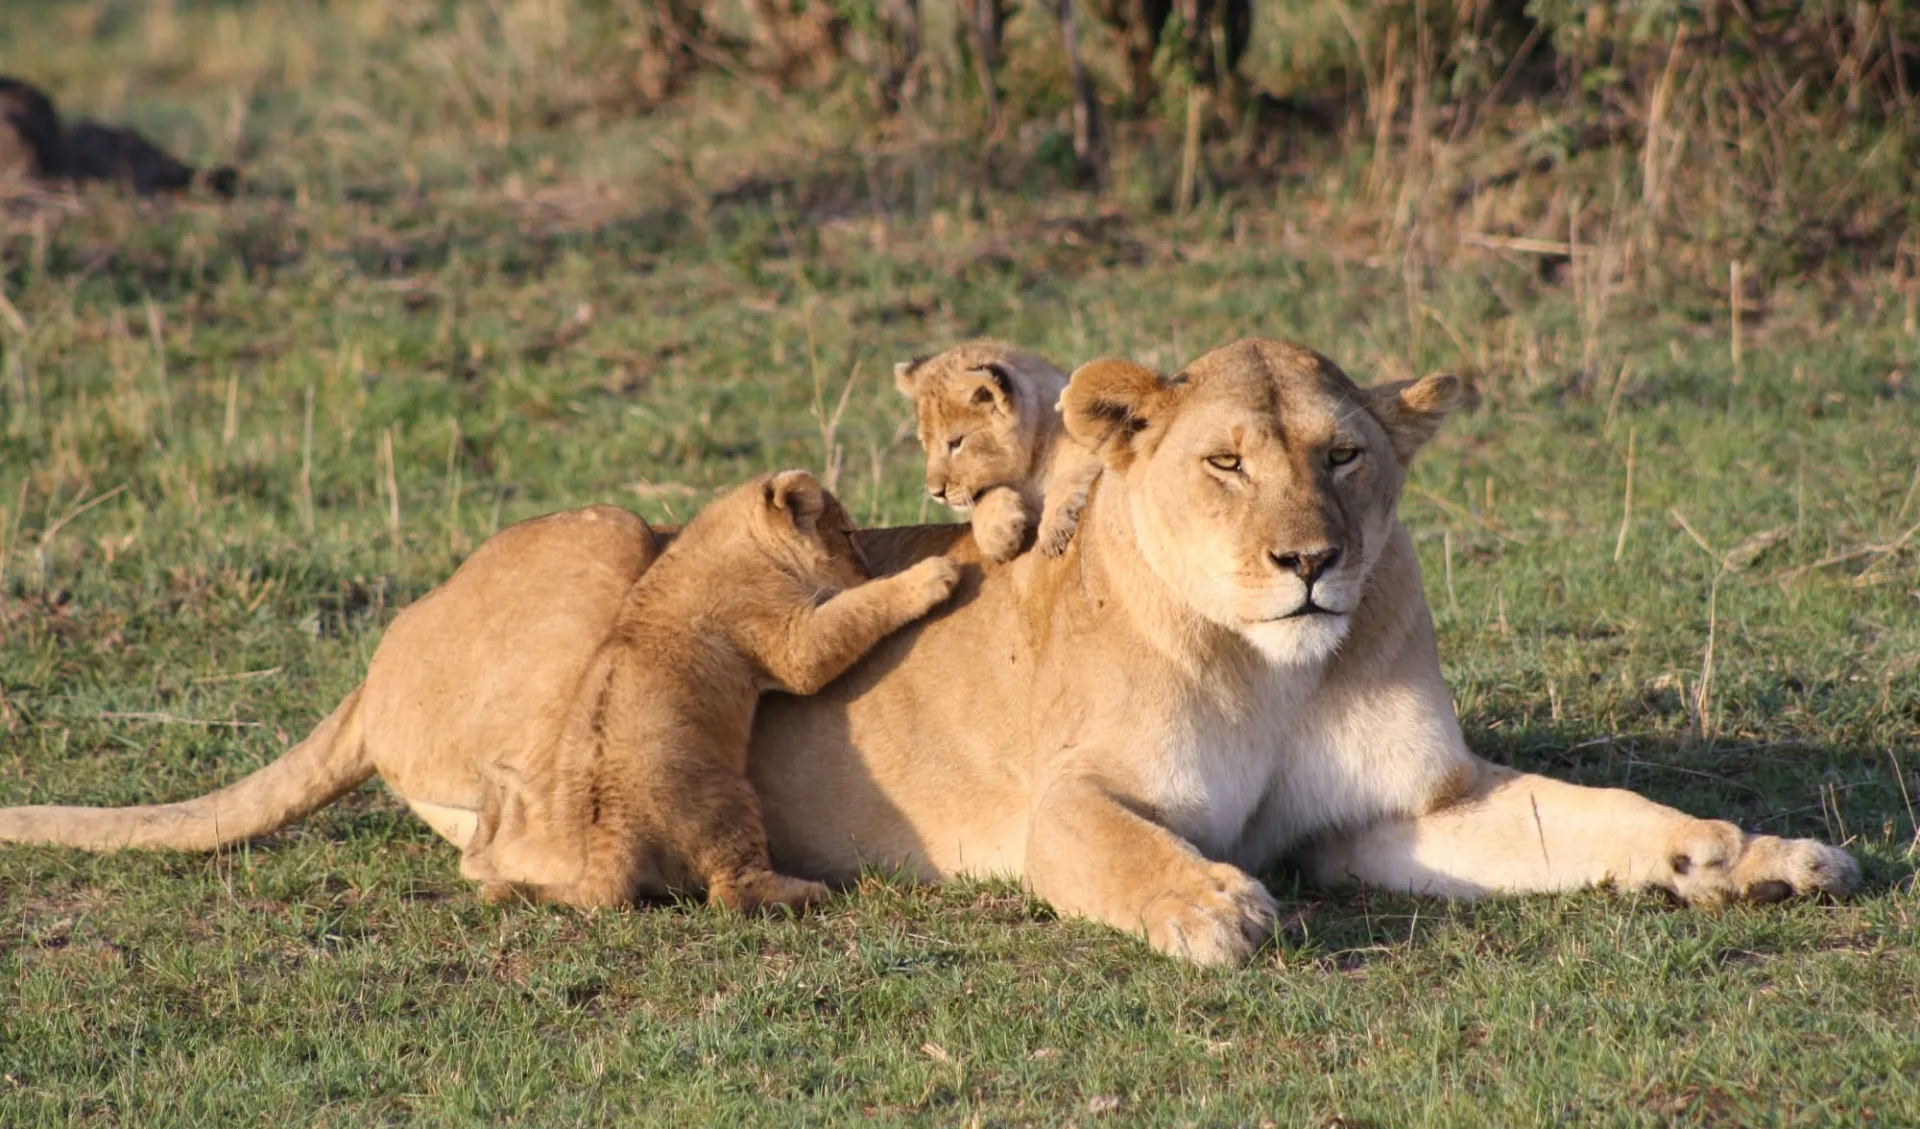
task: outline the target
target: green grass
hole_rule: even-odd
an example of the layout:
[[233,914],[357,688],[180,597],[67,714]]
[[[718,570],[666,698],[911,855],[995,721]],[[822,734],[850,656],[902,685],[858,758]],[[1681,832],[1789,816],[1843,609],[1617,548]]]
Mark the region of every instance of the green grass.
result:
[[[177,41],[111,5],[88,43],[49,45],[44,8],[0,16],[0,45],[40,47],[37,77],[78,110],[118,114],[195,157],[218,158],[235,104],[258,191],[233,205],[137,206],[107,195],[13,213],[0,237],[0,279],[20,326],[0,312],[0,803],[178,798],[237,778],[298,738],[357,681],[385,623],[503,523],[576,504],[613,500],[662,519],[761,468],[827,464],[836,403],[840,493],[857,515],[887,524],[920,519],[919,456],[887,374],[892,361],[988,332],[1070,363],[1116,352],[1171,366],[1242,334],[1300,337],[1368,381],[1450,367],[1472,373],[1484,398],[1420,458],[1402,509],[1419,542],[1445,663],[1473,746],[1494,759],[1650,796],[1770,832],[1846,839],[1866,864],[1867,890],[1850,901],[1689,913],[1650,896],[1603,892],[1466,904],[1317,890],[1274,872],[1284,927],[1251,969],[1201,973],[1157,958],[1138,940],[1052,915],[1008,885],[913,888],[876,877],[806,920],[735,920],[692,905],[602,916],[478,905],[448,848],[375,787],[266,842],[215,857],[0,850],[0,1123],[662,1122],[1300,1125],[1910,1123],[1920,1119],[1920,934],[1913,877],[1920,762],[1920,540],[1920,361],[1909,280],[1892,271],[1822,281],[1773,277],[1745,315],[1737,381],[1725,291],[1542,278],[1528,259],[1469,249],[1433,254],[1344,216],[1338,195],[1292,179],[1212,194],[1187,218],[1055,192],[1044,139],[989,177],[960,142],[873,131],[834,94],[794,111],[724,87],[642,119],[589,115],[490,133],[428,65],[457,23],[408,41],[360,8],[186,8]],[[542,66],[485,43],[503,84],[553,80]],[[1117,199],[1154,199],[1151,136]],[[1634,498],[1620,542],[1630,446]]]

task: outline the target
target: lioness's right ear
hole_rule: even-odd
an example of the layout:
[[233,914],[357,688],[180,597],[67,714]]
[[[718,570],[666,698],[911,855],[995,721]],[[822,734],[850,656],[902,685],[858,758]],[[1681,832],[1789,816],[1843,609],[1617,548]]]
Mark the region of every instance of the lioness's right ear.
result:
[[1129,360],[1104,357],[1081,366],[1073,373],[1058,402],[1067,432],[1078,442],[1094,451],[1108,468],[1121,473],[1141,451],[1172,406],[1172,384],[1155,371]]
[[767,505],[777,516],[789,521],[802,534],[812,534],[826,505],[826,491],[810,472],[802,470],[791,470],[778,473],[771,477],[764,488],[764,498]]
[[908,361],[896,362],[893,371],[897,389],[910,399],[916,397],[918,392],[920,369],[931,358],[923,354]]

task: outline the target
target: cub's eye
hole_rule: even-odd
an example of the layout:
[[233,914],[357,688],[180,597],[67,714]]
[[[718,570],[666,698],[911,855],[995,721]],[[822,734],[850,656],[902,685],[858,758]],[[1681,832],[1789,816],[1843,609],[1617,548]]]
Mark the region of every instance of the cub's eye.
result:
[[1329,465],[1335,467],[1343,466],[1353,462],[1361,453],[1360,448],[1351,446],[1343,446],[1330,449],[1327,455]]
[[957,453],[961,448],[965,440],[965,436],[957,436],[950,439],[947,444],[947,449],[949,453]]
[[1228,453],[1212,455],[1205,460],[1210,467],[1225,472],[1238,472],[1242,465],[1242,460],[1239,455]]

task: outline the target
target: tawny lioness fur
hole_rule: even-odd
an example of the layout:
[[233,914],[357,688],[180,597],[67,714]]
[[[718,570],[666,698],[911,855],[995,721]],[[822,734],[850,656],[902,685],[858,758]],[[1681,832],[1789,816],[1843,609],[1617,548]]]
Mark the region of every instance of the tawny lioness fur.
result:
[[[1616,789],[1583,787],[1481,761],[1467,749],[1441,669],[1412,541],[1396,510],[1407,465],[1460,396],[1449,376],[1362,389],[1317,352],[1284,341],[1246,340],[1211,351],[1172,375],[1114,360],[1076,370],[1062,404],[1066,426],[1105,466],[1064,554],[1028,553],[986,570],[965,526],[863,531],[855,537],[876,576],[943,554],[963,565],[951,605],[890,635],[844,675],[811,696],[765,695],[755,715],[748,763],[776,864],[789,873],[836,882],[872,866],[933,879],[959,874],[1014,876],[1057,909],[1142,935],[1160,951],[1205,964],[1245,960],[1273,931],[1274,903],[1254,873],[1289,856],[1315,878],[1460,898],[1613,884],[1662,888],[1690,904],[1853,889],[1859,869],[1847,851],[1813,840],[1754,834]],[[622,511],[596,506],[504,530],[388,629],[362,685],[298,747],[225,790],[181,803],[129,809],[26,808],[0,811],[0,840],[206,849],[282,827],[376,772],[456,845],[471,839],[485,786],[478,768],[504,749],[553,739],[570,696],[659,544],[642,521]]]
[[755,702],[766,689],[810,694],[850,667],[881,639],[945,599],[959,577],[953,562],[935,556],[891,577],[869,582],[842,505],[807,471],[761,475],[709,505],[685,527],[624,598],[609,635],[590,664],[555,743],[524,748],[495,765],[462,866],[463,875],[483,882],[491,898],[510,893],[582,906],[621,906],[640,896],[705,888],[710,903],[744,911],[770,905],[805,906],[826,896],[826,887],[773,871],[757,799],[745,772]]
[[1033,531],[1037,548],[1046,556],[1060,556],[1071,538],[1101,463],[1065,433],[1057,403],[1068,378],[1058,368],[1034,354],[990,340],[959,345],[939,354],[895,365],[896,386],[914,403],[918,436],[928,456],[926,486],[931,497],[970,517],[976,541],[991,561],[1004,562],[1017,555]]

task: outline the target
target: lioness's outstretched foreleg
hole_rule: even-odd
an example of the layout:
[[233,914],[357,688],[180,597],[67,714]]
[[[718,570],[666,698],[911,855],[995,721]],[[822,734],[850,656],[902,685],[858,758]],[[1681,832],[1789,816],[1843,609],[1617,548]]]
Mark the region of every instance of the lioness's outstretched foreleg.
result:
[[1146,937],[1156,950],[1209,966],[1243,963],[1274,932],[1275,902],[1259,880],[1229,864],[1209,861],[1191,844],[1137,811],[1097,777],[1071,777],[1055,781],[1033,804],[1025,872],[1034,893],[1065,914],[1091,918]]
[[1731,823],[1696,818],[1625,790],[1579,786],[1480,762],[1475,779],[1461,799],[1424,816],[1380,823],[1313,848],[1305,859],[1316,880],[1332,883],[1354,880],[1401,891],[1469,897],[1495,893],[1569,890],[1595,885],[1664,888],[1688,903],[1777,900],[1796,893],[1847,893],[1858,884],[1858,865],[1847,851],[1813,840],[1746,834]]
[[357,687],[307,738],[274,761],[228,787],[200,797],[176,803],[115,808],[34,806],[0,809],[0,842],[67,846],[100,851],[134,848],[167,848],[200,852],[255,838],[286,825],[333,801],[371,777],[376,769],[366,747],[361,718],[361,690]]

